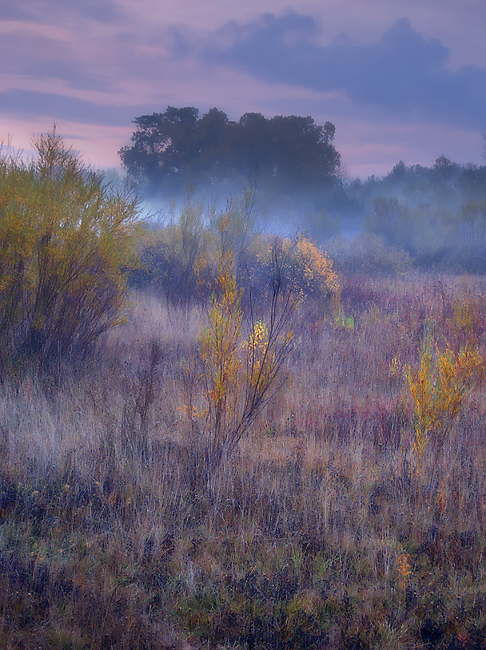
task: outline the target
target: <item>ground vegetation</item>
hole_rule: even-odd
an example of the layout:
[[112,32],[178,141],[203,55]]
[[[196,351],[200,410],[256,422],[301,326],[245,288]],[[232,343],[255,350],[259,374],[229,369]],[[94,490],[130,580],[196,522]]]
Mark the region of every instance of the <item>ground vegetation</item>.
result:
[[[212,212],[188,201],[183,215],[139,234],[142,262],[118,327],[104,330],[84,372],[73,372],[67,360],[55,378],[49,365],[6,368],[0,387],[0,646],[9,650],[36,648],[72,650],[137,649],[335,649],[483,648],[486,635],[486,577],[484,559],[486,519],[484,359],[486,354],[486,279],[480,275],[454,275],[413,269],[410,258],[371,238],[354,247],[349,265],[342,250],[338,266],[310,237],[275,237],[245,226],[243,203]],[[157,275],[161,258],[192,277],[183,301],[171,298],[171,273]]]

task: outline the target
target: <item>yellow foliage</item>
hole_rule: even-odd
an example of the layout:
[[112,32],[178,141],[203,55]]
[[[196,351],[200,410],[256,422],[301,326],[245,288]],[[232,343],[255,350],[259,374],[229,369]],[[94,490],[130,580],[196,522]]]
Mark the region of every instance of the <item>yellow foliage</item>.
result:
[[223,238],[220,253],[219,269],[208,315],[208,326],[203,329],[200,338],[200,353],[205,368],[204,373],[210,430],[210,462],[214,467],[219,463],[224,453],[230,453],[272,395],[271,389],[285,359],[292,349],[293,335],[287,326],[289,318],[300,303],[292,293],[280,302],[280,285],[275,285],[270,307],[270,316],[268,324],[260,319],[254,323],[246,340],[241,341],[242,318],[241,295],[233,268],[232,248],[224,246]]
[[316,282],[321,290],[329,290],[334,293],[339,290],[339,285],[337,273],[332,268],[333,262],[328,258],[326,253],[321,251],[314,243],[304,237],[300,237],[297,243],[297,254],[301,257],[304,269],[304,276],[309,284]]
[[61,138],[53,132],[33,141],[39,158],[30,164],[6,158],[0,160],[0,368],[5,369],[21,355],[35,358],[38,362],[85,354],[100,334],[118,321],[120,309],[123,303],[126,273],[134,261],[133,251],[138,219],[137,200],[126,193],[112,191],[104,185],[103,177],[85,167],[71,150],[65,146]]
[[[247,368],[246,377],[250,387],[257,387],[259,381],[261,381],[263,375],[271,373],[275,356],[275,352],[273,346],[269,346],[268,329],[266,325],[262,320],[255,321],[255,323],[248,339],[242,343],[242,348],[246,356],[246,364]],[[285,339],[289,344],[291,340],[292,332],[288,332]]]
[[201,356],[205,363],[208,381],[207,396],[213,421],[212,425],[216,441],[219,441],[227,423],[228,413],[234,412],[234,405],[231,410],[228,400],[235,400],[241,365],[238,353],[242,319],[241,298],[236,281],[236,277],[232,271],[232,260],[229,251],[221,255],[215,291],[211,299],[211,308],[208,315],[210,325],[204,329],[200,338]]
[[466,346],[456,354],[448,347],[442,354],[437,347],[435,361],[428,349],[422,353],[419,370],[413,372],[409,366],[404,369],[408,382],[415,409],[415,435],[414,450],[420,459],[432,434],[436,435],[438,444],[443,443],[472,389],[473,383],[481,376],[484,366],[484,361],[477,348]]
[[436,419],[434,406],[435,388],[434,375],[432,369],[432,362],[431,355],[427,352],[423,352],[421,359],[419,371],[412,372],[409,366],[405,368],[405,374],[409,383],[409,387],[415,408],[415,435],[414,450],[420,459],[422,456],[429,437],[430,432]]
[[412,574],[412,571],[410,562],[411,558],[410,554],[406,553],[401,553],[397,558],[397,566],[398,572],[401,576],[400,587],[405,590],[408,580]]
[[265,251],[257,256],[260,263],[270,271],[270,273],[277,271],[278,282],[286,286],[291,286],[292,299],[300,303],[304,295],[325,296],[338,294],[340,287],[337,274],[333,269],[333,262],[318,246],[305,237],[301,236],[294,241],[287,238],[274,240],[271,246],[267,247]]
[[442,354],[437,350],[438,358],[437,362],[438,368],[438,377],[437,394],[440,410],[450,420],[458,415],[465,399],[471,393],[471,381],[482,373],[484,361],[477,348],[466,346],[457,355],[449,348]]
[[389,373],[391,377],[395,377],[399,374],[400,366],[400,360],[399,356],[395,355],[392,359],[389,365]]
[[300,276],[304,290],[311,293],[317,290],[323,293],[331,292],[336,294],[339,290],[338,274],[333,270],[333,264],[325,252],[321,251],[316,244],[301,235],[297,241],[295,249],[293,249],[294,243],[289,239],[285,239],[283,243],[283,251],[291,256],[293,262],[296,266],[297,275]]

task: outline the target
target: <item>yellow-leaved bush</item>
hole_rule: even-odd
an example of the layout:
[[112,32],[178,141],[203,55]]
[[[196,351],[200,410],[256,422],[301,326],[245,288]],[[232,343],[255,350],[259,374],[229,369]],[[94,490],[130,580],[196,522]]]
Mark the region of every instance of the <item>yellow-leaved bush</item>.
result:
[[[296,266],[298,271],[297,276],[302,278],[303,284],[303,288],[310,293],[318,292],[323,293],[337,293],[339,290],[338,274],[333,270],[333,262],[315,243],[302,236],[298,238],[295,248],[292,253],[293,262]],[[284,250],[288,251],[292,251],[292,242],[287,239],[284,242]]]
[[[242,334],[243,312],[241,300],[243,292],[237,281],[231,247],[225,246],[223,236],[217,276],[208,314],[208,325],[202,331],[200,338],[200,353],[204,368],[204,378],[208,405],[207,426],[208,468],[214,468],[233,451],[244,434],[281,385],[283,379],[282,366],[293,348],[292,317],[300,305],[301,292],[295,282],[282,283],[282,276],[288,272],[288,251],[284,251],[280,244],[272,246],[267,256],[272,261],[267,311],[264,317],[252,321],[247,337]],[[223,235],[225,226],[222,221]]]
[[408,366],[404,369],[414,406],[414,427],[415,433],[414,450],[420,460],[429,441],[433,440],[437,449],[441,448],[445,442],[454,422],[460,413],[474,385],[482,376],[484,369],[484,360],[477,347],[464,346],[457,354],[449,347],[442,353],[437,347],[434,359],[429,343],[422,352],[419,368],[414,371]]
[[34,360],[40,369],[59,359],[82,360],[91,351],[99,336],[118,321],[124,300],[126,274],[134,262],[134,244],[139,216],[137,199],[127,190],[115,191],[105,184],[102,175],[85,166],[77,155],[68,148],[55,130],[34,140],[37,158],[29,163],[18,157],[3,156],[0,160],[0,371],[2,376],[15,370],[23,359]]
[[327,296],[338,294],[340,288],[338,274],[334,271],[332,260],[313,242],[304,236],[300,236],[294,240],[286,238],[280,240],[276,239],[273,246],[266,251],[261,260],[265,266],[275,267],[275,250],[279,250],[278,268],[280,272],[280,281],[285,285],[292,282],[294,294],[297,290],[303,295],[312,295],[316,297]]

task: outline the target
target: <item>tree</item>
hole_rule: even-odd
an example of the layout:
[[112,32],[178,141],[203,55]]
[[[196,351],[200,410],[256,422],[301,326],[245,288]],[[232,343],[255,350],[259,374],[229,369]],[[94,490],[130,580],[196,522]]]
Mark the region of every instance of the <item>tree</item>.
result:
[[138,218],[137,200],[129,191],[113,190],[103,182],[103,175],[88,169],[54,131],[35,139],[33,143],[39,157],[29,164],[6,156],[0,160],[0,373],[4,375],[21,359],[35,360],[41,368],[46,368],[51,361],[63,359],[80,360],[90,352],[101,334],[118,322],[123,303],[126,274],[134,259],[132,254]]
[[285,184],[297,189],[315,188],[327,181],[338,170],[340,159],[339,155],[331,144],[335,131],[334,126],[328,121],[324,127],[317,126],[312,117],[284,116],[276,116],[270,120],[270,128],[274,144],[273,167],[273,173],[278,184]]
[[121,159],[130,176],[151,192],[170,191],[180,192],[187,183],[216,185],[235,181],[239,186],[249,173],[257,169],[261,183],[277,192],[290,188],[294,190],[325,189],[340,167],[340,156],[332,144],[336,128],[329,121],[323,126],[317,126],[312,117],[278,116],[268,119],[257,113],[245,113],[238,122],[231,122],[223,111],[213,108],[200,118],[198,109],[192,107],[180,108],[169,107],[165,113],[141,116],[133,120],[138,127],[131,139],[134,145],[124,147],[119,151]]
[[228,135],[231,125],[226,114],[216,108],[212,108],[198,121],[196,134],[197,144],[187,164],[193,180],[201,179],[205,182],[211,182],[214,178],[218,179],[225,176],[224,168],[231,156],[230,145]]
[[413,246],[413,235],[414,231],[411,211],[407,203],[402,203],[397,198],[376,197],[371,202],[371,213],[366,222],[366,230],[384,238],[387,243],[396,246],[400,246],[408,250]]
[[144,185],[151,186],[158,183],[163,179],[175,179],[183,172],[185,159],[195,155],[194,136],[199,110],[192,107],[187,107],[178,109],[169,106],[164,114],[156,113],[135,118],[134,123],[138,126],[131,139],[135,144],[131,147],[123,147],[119,153],[123,163],[132,178]]

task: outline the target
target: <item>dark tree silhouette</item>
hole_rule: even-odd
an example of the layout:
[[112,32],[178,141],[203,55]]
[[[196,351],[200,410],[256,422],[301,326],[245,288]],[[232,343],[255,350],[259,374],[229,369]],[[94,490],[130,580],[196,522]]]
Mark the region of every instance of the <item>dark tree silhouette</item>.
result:
[[214,185],[242,180],[256,168],[262,182],[271,190],[278,191],[284,188],[296,191],[322,190],[329,186],[340,165],[340,156],[332,144],[336,127],[329,122],[322,126],[317,125],[312,117],[278,116],[268,119],[257,113],[246,113],[236,122],[230,121],[225,113],[214,107],[199,118],[199,110],[193,107],[175,108],[169,106],[165,112],[137,117],[134,121],[137,127],[131,139],[133,145],[123,147],[119,152],[123,164],[130,176],[150,192],[179,191],[188,183]]

